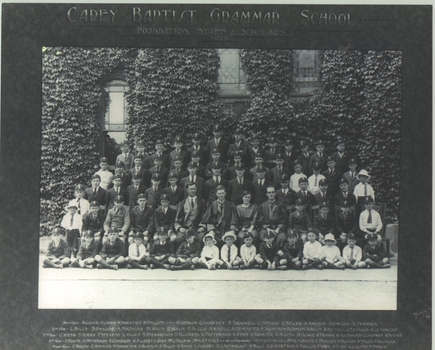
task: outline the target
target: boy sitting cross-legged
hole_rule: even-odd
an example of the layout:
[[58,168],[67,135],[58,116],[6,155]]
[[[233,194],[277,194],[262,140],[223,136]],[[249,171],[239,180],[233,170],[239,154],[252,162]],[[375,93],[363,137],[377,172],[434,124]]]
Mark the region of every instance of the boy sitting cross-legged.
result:
[[199,261],[199,256],[200,246],[199,248],[200,243],[194,239],[196,235],[194,229],[186,229],[185,240],[179,247],[174,257],[172,256],[168,258],[169,262],[171,265],[171,270],[178,270],[189,269],[194,270],[195,266]]

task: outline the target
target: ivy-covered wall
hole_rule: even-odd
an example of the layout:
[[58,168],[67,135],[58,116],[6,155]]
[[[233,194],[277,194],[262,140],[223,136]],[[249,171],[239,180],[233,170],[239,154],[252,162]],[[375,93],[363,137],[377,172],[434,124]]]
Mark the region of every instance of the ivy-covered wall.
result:
[[127,138],[132,147],[137,140],[143,140],[151,150],[156,139],[162,139],[169,148],[176,133],[184,136],[189,147],[193,132],[201,132],[204,143],[211,134],[212,126],[218,122],[222,124],[229,140],[236,127],[241,127],[249,134],[257,134],[265,142],[271,134],[284,141],[290,133],[298,140],[312,141],[319,138],[330,144],[327,153],[335,151],[332,145],[339,135],[347,142],[349,150],[371,174],[378,201],[387,202],[389,222],[398,214],[399,178],[401,79],[401,53],[389,51],[328,51],[320,52],[321,68],[321,87],[310,99],[298,100],[292,99],[293,54],[292,50],[240,50],[241,59],[251,93],[246,109],[238,119],[223,110],[219,103],[217,81],[219,65],[218,51],[214,49],[161,49],[83,48],[50,47],[43,50],[43,85],[41,177],[41,233],[45,234],[54,226],[60,223],[64,206],[72,198],[75,185],[79,183],[87,185],[99,158],[99,142],[105,79],[115,74],[122,76],[129,86],[126,96],[128,104]]

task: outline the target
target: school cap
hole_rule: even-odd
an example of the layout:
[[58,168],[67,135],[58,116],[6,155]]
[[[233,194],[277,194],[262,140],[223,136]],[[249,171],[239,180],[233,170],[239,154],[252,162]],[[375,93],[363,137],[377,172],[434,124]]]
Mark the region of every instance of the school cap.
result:
[[156,160],[162,161],[163,160],[161,156],[155,156],[153,160],[154,163]]
[[242,157],[243,156],[243,152],[239,150],[235,152],[234,157],[239,156],[237,157]]
[[138,154],[134,156],[134,159],[140,158],[139,159],[143,160],[143,156],[139,154]]
[[253,238],[253,234],[250,232],[246,232],[243,238],[243,239],[252,238]]
[[332,156],[328,156],[326,160],[327,163],[333,161],[335,162],[335,160],[336,159],[332,158]]
[[324,208],[324,207],[329,208],[329,204],[327,202],[323,202],[319,205],[319,209]]
[[100,159],[100,163],[108,163],[108,158],[106,157],[101,157]]
[[200,140],[201,139],[201,135],[198,133],[194,133],[192,137],[192,139],[196,140]]
[[155,145],[163,145],[164,144],[163,140],[159,139],[155,141]]
[[264,158],[264,156],[262,152],[261,151],[257,153],[254,158]]
[[374,203],[374,201],[372,197],[371,196],[367,196],[364,201],[364,204]]
[[316,147],[322,145],[324,146],[324,142],[322,140],[318,140],[314,142],[314,144]]
[[211,168],[214,169],[222,169],[222,164],[219,162],[213,162]]
[[277,137],[272,137],[274,136],[270,137],[268,141],[270,143],[274,143],[279,141],[275,138]]
[[213,130],[214,132],[221,131],[221,128],[219,124],[215,124],[213,127]]
[[235,165],[235,170],[245,170],[244,165],[245,164],[241,163],[237,165]]
[[264,165],[260,165],[256,167],[256,172],[266,172],[266,169]]
[[348,161],[348,165],[355,164],[356,166],[357,162],[356,159],[352,158],[351,157]]
[[356,237],[354,233],[350,233],[347,235],[347,239],[352,239],[356,240]]
[[284,145],[292,145],[293,147],[293,140],[291,136],[289,136],[284,143]]
[[345,144],[344,140],[340,139],[339,139],[335,142],[334,146],[335,144],[336,147],[342,144],[345,145]]
[[75,191],[85,191],[85,189],[86,189],[84,185],[80,184],[78,184],[77,186],[76,184]]
[[349,207],[351,202],[347,200],[343,200],[340,204],[341,207]]
[[211,152],[211,154],[220,154],[220,150],[217,148],[213,148]]
[[116,179],[118,179],[122,180],[122,177],[119,175],[115,175],[112,177],[112,181]]
[[304,182],[308,183],[308,179],[306,177],[302,177],[300,178],[299,178],[298,182],[299,184],[303,182]]
[[83,236],[85,237],[88,236],[93,238],[94,236],[94,232],[91,230],[86,230],[83,232]]
[[156,173],[153,174],[151,179],[156,181],[160,181],[161,179],[160,175]]
[[98,201],[91,201],[90,203],[90,207],[99,207],[100,205]]
[[179,161],[183,162],[183,158],[180,156],[176,156],[173,161],[174,162]]
[[274,238],[275,237],[270,230],[268,230],[266,236],[265,234],[264,238]]
[[146,198],[145,194],[141,193],[137,196],[137,199],[146,199]]
[[318,186],[327,185],[328,185],[325,179],[321,179],[318,184],[320,185]]
[[123,202],[124,200],[123,196],[119,195],[117,197],[116,195],[114,202]]
[[331,233],[329,233],[325,235],[324,241],[332,241],[336,243],[336,241],[334,235]]
[[64,231],[60,228],[56,228],[52,231],[52,235],[63,235],[64,233]]
[[176,173],[175,172],[171,172],[168,176],[168,179],[173,179],[178,177]]
[[303,205],[307,204],[301,199],[299,198],[295,200],[295,205]]
[[139,231],[138,232],[134,234],[133,238],[135,239],[138,238],[143,239],[144,237],[143,233]]
[[236,241],[237,237],[232,231],[229,231],[227,232],[223,235],[222,240],[224,240],[228,237],[233,237],[234,241],[235,239]]
[[287,238],[293,238],[291,237],[296,238],[297,237],[295,233],[293,232],[295,231],[291,231],[287,234]]
[[199,165],[195,162],[189,162],[187,167],[190,168],[197,168],[198,166]]
[[188,237],[195,236],[196,234],[194,230],[192,229],[187,229],[185,233],[185,236]]
[[195,152],[194,150],[191,155],[192,159],[194,157],[200,157],[200,156],[199,152],[195,150]]
[[168,234],[168,230],[164,227],[163,226],[161,227],[157,230],[157,234],[160,235],[166,235]]
[[372,233],[368,234],[366,238],[368,240],[366,241],[377,240],[377,235],[376,235]]
[[302,140],[299,142],[299,148],[304,148],[308,146],[308,143],[306,141]]
[[162,194],[160,198],[160,201],[166,200],[164,201],[170,201],[170,198],[168,194]]
[[289,181],[289,175],[287,174],[282,174],[279,180],[281,182],[285,182]]
[[273,158],[276,160],[280,159],[283,160],[284,160],[284,158],[282,154],[280,153],[279,153]]
[[342,178],[342,179],[339,180],[339,185],[344,184],[348,184],[347,181]]
[[101,182],[101,178],[98,174],[94,174],[91,178],[91,180],[95,179],[99,179]]
[[183,143],[183,140],[181,136],[179,135],[178,135],[174,138],[174,142],[173,140],[174,144],[175,142],[179,142]]
[[139,141],[136,143],[136,147],[145,147],[145,145],[143,141]]
[[116,163],[115,167],[118,168],[123,168],[125,164],[123,163],[125,162],[119,161],[120,162]]

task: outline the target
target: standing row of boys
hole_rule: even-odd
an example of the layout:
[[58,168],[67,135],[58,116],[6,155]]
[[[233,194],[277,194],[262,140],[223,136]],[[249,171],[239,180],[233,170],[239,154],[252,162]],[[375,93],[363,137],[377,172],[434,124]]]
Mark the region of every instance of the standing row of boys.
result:
[[[375,195],[372,187],[367,183],[370,177],[366,170],[357,171],[357,162],[345,153],[345,144],[339,139],[335,145],[338,151],[329,157],[323,154],[324,144],[319,139],[315,144],[317,153],[308,153],[308,144],[302,140],[299,144],[300,153],[295,153],[291,138],[285,142],[285,151],[281,153],[275,139],[270,139],[268,151],[263,152],[258,139],[252,136],[249,148],[240,130],[236,132],[234,144],[229,145],[223,140],[219,127],[214,127],[214,138],[202,147],[199,135],[195,134],[192,147],[184,152],[181,136],[174,139],[174,151],[166,155],[162,141],[155,142],[156,152],[151,155],[145,154],[143,142],[136,143],[134,155],[125,142],[116,161],[115,175],[108,170],[108,159],[100,158],[100,170],[95,173],[88,188],[82,185],[76,185],[75,198],[70,201],[61,225],[66,230],[54,229],[53,238],[65,232],[66,240],[53,239],[44,265],[60,267],[68,264],[72,259],[72,266],[117,268],[126,264],[131,268],[163,267],[172,270],[198,267],[217,268],[244,268],[255,267],[273,269],[300,268],[389,267],[388,259],[381,251],[380,244],[383,225],[379,213],[373,210]],[[69,253],[59,255],[62,247]]]

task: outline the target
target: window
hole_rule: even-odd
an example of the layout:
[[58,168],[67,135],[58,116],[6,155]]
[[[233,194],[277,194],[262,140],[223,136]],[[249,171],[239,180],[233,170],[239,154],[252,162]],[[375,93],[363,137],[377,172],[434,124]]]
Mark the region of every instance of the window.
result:
[[108,104],[104,120],[104,130],[118,143],[124,141],[126,133],[126,122],[128,118],[128,114],[127,105],[124,94],[128,89],[127,83],[121,80],[113,80],[105,84],[105,90],[108,95]]
[[220,67],[218,71],[218,81],[220,89],[220,95],[246,95],[248,94],[245,74],[242,68],[238,49],[220,49],[218,50],[220,57]]
[[294,63],[294,80],[299,82],[308,81],[318,81],[318,56],[314,50],[295,50]]

